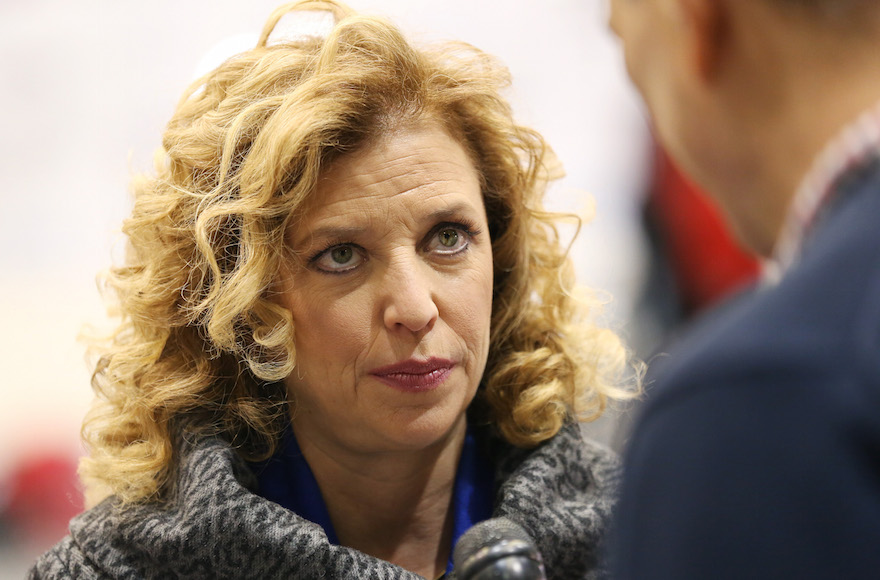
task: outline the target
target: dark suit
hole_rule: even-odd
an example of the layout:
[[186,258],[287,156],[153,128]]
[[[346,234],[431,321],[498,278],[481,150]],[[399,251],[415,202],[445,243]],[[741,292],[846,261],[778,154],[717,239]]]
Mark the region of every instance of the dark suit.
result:
[[801,259],[777,286],[757,290],[700,325],[651,370],[649,398],[626,453],[624,482],[609,554],[614,578],[662,580],[880,578],[880,164],[879,160],[848,174],[807,242]]

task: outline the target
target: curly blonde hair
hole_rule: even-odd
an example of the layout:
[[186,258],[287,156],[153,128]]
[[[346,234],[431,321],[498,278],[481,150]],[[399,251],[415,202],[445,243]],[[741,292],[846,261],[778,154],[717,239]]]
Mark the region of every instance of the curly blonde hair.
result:
[[[183,421],[224,437],[247,458],[267,457],[273,451],[287,402],[280,381],[294,369],[293,321],[289,312],[270,299],[270,289],[288,255],[283,233],[295,224],[326,165],[399,123],[426,118],[437,120],[468,150],[480,175],[494,255],[494,287],[489,358],[474,412],[515,446],[532,447],[553,436],[567,420],[599,417],[610,399],[629,395],[620,383],[627,356],[616,334],[589,321],[587,303],[572,298],[573,272],[550,215],[540,204],[554,161],[540,134],[516,124],[500,92],[509,82],[507,71],[487,55],[465,44],[451,44],[416,50],[394,26],[382,20],[357,15],[336,1],[301,1],[282,6],[270,16],[257,47],[233,57],[189,87],[165,132],[155,174],[134,179],[134,210],[122,229],[130,240],[125,265],[110,270],[105,285],[114,294],[123,320],[98,361],[92,382],[98,397],[82,428],[90,453],[80,470],[93,498],[113,492],[123,503],[161,498],[175,466],[173,435]],[[328,35],[271,43],[268,37],[281,17],[293,10],[330,10],[336,23]]]

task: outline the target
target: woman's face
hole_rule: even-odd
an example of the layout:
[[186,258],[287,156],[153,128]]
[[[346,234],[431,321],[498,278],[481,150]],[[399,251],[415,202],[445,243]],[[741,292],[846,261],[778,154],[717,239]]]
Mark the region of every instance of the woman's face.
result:
[[326,450],[337,449],[358,453],[422,449],[463,428],[464,413],[475,394],[485,368],[489,344],[493,281],[491,242],[477,173],[464,149],[436,124],[416,124],[396,131],[340,159],[323,174],[310,207],[288,233],[288,242],[301,259],[282,275],[281,303],[291,311],[295,326],[296,368],[284,382],[296,407],[293,423],[297,438],[306,437]]

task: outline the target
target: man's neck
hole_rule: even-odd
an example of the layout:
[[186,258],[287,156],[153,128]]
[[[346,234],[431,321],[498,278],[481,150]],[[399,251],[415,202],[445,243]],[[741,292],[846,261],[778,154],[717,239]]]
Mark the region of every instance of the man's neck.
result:
[[863,70],[857,71],[842,63],[837,75],[820,77],[806,74],[802,85],[794,89],[795,93],[790,100],[789,111],[784,123],[766,135],[767,153],[771,159],[767,166],[778,168],[775,172],[768,174],[768,187],[775,188],[781,202],[773,212],[774,222],[767,225],[772,239],[771,251],[775,246],[795,195],[806,176],[830,142],[840,135],[841,131],[880,100],[880,82],[875,75]]
[[772,3],[755,2],[736,4],[743,13],[754,11],[740,21],[748,30],[739,32],[734,50],[736,54],[724,91],[728,99],[730,131],[744,135],[736,175],[725,175],[713,186],[727,204],[740,204],[733,209],[740,235],[759,254],[771,256],[794,194],[819,153],[839,131],[880,99],[880,77],[876,73],[876,47],[865,40],[854,41],[826,33],[818,37],[811,27],[772,21],[783,16],[767,5]]

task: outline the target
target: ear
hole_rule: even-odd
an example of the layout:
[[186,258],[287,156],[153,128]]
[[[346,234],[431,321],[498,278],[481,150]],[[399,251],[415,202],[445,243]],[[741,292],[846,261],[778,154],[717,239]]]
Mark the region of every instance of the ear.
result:
[[[689,59],[694,71],[702,81],[711,82],[716,78],[722,65],[729,39],[731,13],[729,11],[728,0],[678,0]],[[743,0],[731,0],[735,2]]]

